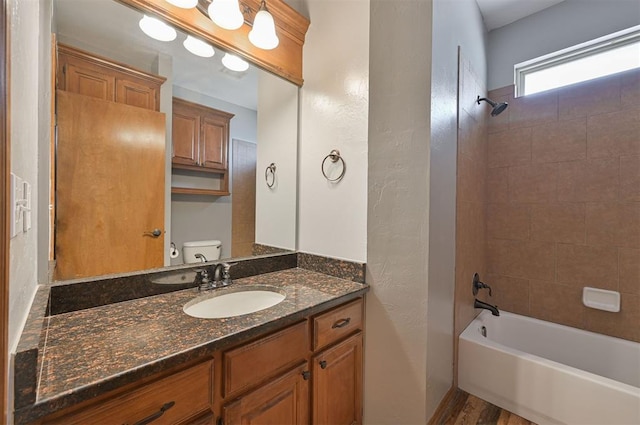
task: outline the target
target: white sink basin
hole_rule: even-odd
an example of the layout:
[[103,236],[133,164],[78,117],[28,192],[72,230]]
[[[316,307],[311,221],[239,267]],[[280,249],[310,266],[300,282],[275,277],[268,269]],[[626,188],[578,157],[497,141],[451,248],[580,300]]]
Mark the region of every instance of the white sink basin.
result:
[[273,290],[265,289],[248,289],[245,290],[221,294],[220,295],[212,294],[202,297],[197,298],[184,305],[183,310],[187,315],[198,318],[228,318],[256,312],[276,305],[285,299],[285,295]]

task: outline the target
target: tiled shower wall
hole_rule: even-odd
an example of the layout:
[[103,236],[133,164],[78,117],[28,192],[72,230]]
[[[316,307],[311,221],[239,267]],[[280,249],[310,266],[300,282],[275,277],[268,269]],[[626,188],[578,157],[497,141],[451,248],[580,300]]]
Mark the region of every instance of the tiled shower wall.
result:
[[[487,274],[485,282],[491,284],[494,294],[491,301],[504,310],[640,342],[640,74],[637,70],[543,93],[515,98],[512,86],[491,91],[488,96],[497,101],[509,101],[509,107],[504,113],[488,120],[486,174],[488,203],[486,221],[487,251]],[[582,303],[582,289],[587,286],[621,292],[621,312],[613,313],[586,308]]]

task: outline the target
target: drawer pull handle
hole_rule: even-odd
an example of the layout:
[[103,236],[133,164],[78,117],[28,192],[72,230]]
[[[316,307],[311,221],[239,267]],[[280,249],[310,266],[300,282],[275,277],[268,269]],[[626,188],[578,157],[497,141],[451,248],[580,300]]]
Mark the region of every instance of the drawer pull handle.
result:
[[348,325],[350,322],[350,318],[347,318],[339,320],[332,325],[332,329],[341,328]]
[[327,362],[324,360],[323,360],[319,362],[319,364],[321,368],[322,369],[326,369],[327,365]]
[[308,371],[303,371],[302,374],[303,379],[305,380],[309,380],[310,376],[310,372]]
[[171,401],[167,403],[166,403],[161,407],[159,411],[135,423],[134,425],[146,425],[161,417],[165,412],[175,405],[175,401]]

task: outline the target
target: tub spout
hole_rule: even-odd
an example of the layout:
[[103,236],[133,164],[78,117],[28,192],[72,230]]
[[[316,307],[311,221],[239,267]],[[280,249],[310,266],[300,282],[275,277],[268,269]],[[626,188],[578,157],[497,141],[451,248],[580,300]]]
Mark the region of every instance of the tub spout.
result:
[[492,315],[496,316],[500,315],[499,311],[497,307],[481,301],[477,299],[475,299],[474,306],[474,308],[478,308],[485,309],[491,311]]

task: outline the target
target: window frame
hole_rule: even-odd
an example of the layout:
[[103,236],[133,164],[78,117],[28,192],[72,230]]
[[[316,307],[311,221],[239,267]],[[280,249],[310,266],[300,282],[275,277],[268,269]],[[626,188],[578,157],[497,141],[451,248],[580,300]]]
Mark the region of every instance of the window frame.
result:
[[[525,80],[527,75],[550,68],[554,66],[570,62],[627,45],[636,43],[640,43],[640,25],[639,25],[564,49],[513,65],[514,68],[515,97],[525,96]],[[563,87],[567,85],[555,87],[558,88]],[[576,83],[588,80],[573,82]]]

